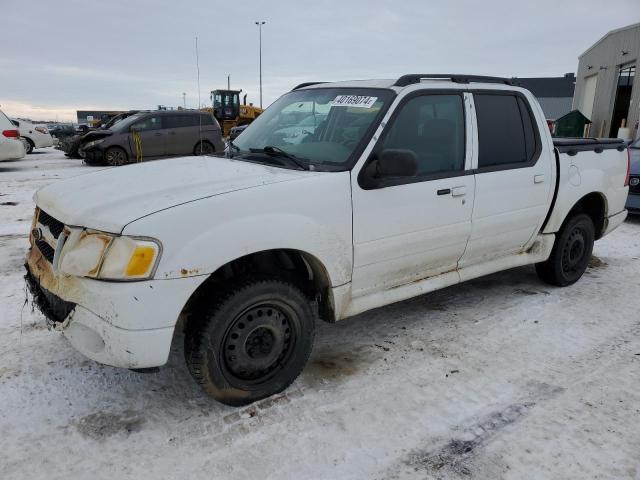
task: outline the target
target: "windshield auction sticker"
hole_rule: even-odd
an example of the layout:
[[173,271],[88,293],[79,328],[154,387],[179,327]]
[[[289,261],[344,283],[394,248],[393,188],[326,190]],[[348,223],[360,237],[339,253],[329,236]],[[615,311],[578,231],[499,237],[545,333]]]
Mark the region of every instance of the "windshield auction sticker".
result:
[[376,101],[378,97],[365,96],[349,95],[338,95],[331,103],[331,107],[338,106],[353,107],[368,108],[372,107]]

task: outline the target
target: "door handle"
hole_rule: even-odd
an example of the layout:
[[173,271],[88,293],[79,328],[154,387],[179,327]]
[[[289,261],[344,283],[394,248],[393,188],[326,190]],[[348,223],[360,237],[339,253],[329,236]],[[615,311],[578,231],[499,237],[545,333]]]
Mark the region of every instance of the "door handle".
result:
[[466,195],[466,186],[459,186],[453,188],[451,194],[453,197],[457,197]]
[[154,136],[162,136],[162,133],[158,132],[154,134],[156,135]]
[[542,174],[538,175],[535,175],[534,178],[534,183],[538,184],[539,183],[543,183],[544,181],[544,177],[546,177]]
[[447,195],[451,193],[451,189],[449,188],[445,188],[447,189],[441,189],[437,191],[437,195],[440,196]]

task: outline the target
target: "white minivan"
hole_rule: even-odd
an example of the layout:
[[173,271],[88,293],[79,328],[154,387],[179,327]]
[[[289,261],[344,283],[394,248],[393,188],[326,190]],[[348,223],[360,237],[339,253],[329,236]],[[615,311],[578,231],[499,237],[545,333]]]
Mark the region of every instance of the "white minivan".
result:
[[0,110],[0,161],[15,160],[23,158],[25,155],[25,147],[23,143],[20,139],[20,133],[5,114]]

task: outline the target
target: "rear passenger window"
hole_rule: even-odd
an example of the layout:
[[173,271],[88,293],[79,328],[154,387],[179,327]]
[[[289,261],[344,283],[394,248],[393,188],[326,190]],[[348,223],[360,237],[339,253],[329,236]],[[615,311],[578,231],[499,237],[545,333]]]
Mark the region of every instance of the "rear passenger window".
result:
[[478,126],[479,146],[479,168],[506,165],[511,164],[526,163],[534,159],[536,148],[536,138],[531,115],[523,99],[514,95],[484,94],[474,94],[474,100]]
[[164,116],[164,128],[176,128],[189,127],[194,125],[194,115],[178,114],[172,114]]
[[392,124],[382,144],[382,149],[408,149],[414,151],[418,160],[418,175],[424,175],[463,170],[465,155],[465,129],[463,101],[461,95],[424,95],[413,98],[406,102]]

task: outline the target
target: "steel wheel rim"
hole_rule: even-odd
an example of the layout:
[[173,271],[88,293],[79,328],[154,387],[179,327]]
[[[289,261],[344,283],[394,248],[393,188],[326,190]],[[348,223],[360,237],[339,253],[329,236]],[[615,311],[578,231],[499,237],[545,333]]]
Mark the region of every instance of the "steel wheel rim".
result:
[[586,234],[582,228],[576,226],[569,236],[562,252],[562,268],[565,273],[575,273],[581,269],[587,250]]
[[253,384],[259,384],[271,379],[286,365],[294,349],[295,341],[296,325],[293,319],[295,313],[283,303],[275,302],[263,302],[250,306],[233,319],[222,341],[220,355],[225,376],[234,383]]

